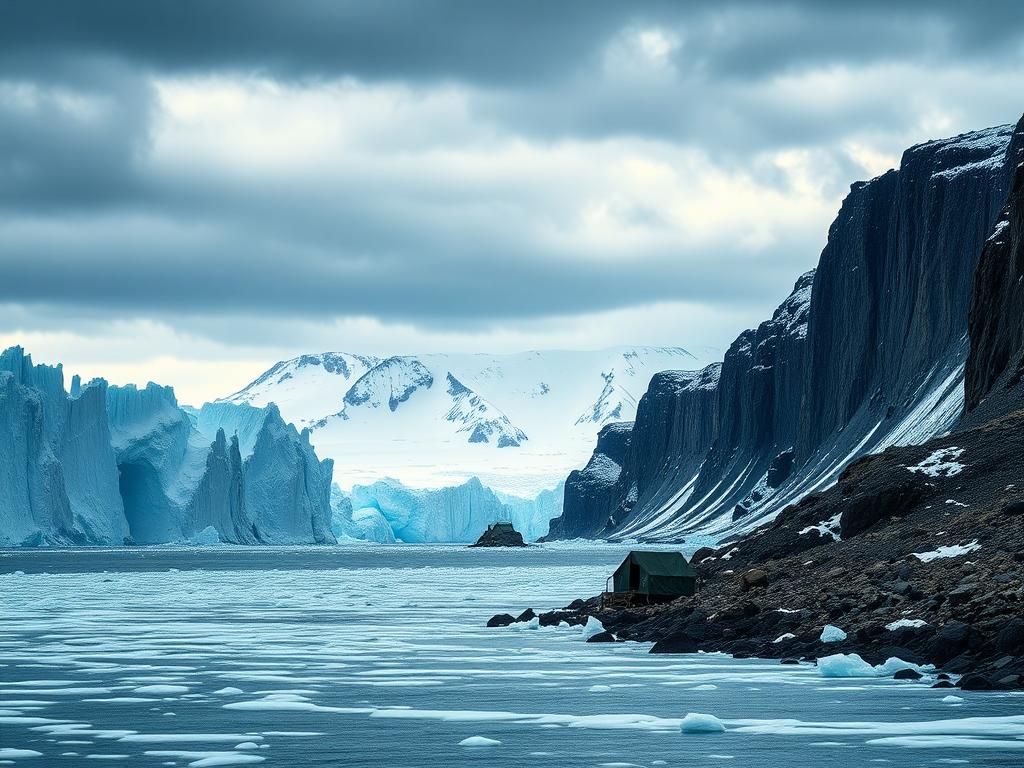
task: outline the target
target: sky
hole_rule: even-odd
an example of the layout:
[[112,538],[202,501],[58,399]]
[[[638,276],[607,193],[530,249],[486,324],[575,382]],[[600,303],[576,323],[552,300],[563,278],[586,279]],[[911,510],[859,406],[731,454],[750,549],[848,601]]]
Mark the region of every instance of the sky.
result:
[[117,382],[174,384],[181,401],[197,404],[233,392],[281,358],[326,350],[390,354],[672,345],[714,357],[742,330],[768,317],[801,273],[814,266],[848,185],[898,165],[902,150],[917,142],[1017,120],[1024,109],[1024,2],[662,2],[418,0],[248,2],[0,0],[0,348],[19,343],[40,360]]

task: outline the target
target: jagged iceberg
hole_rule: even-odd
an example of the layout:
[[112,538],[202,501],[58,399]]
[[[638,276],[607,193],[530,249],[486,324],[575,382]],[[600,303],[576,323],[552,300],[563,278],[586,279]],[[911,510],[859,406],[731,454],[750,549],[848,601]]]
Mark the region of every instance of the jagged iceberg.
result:
[[11,545],[68,544],[122,544],[129,534],[118,489],[118,474],[105,413],[106,382],[97,379],[83,387],[75,376],[70,394],[65,391],[62,366],[35,365],[21,347],[13,347],[0,354],[0,534],[0,543]]
[[332,462],[318,460],[306,432],[284,422],[275,406],[263,408],[223,403],[187,411],[178,405],[172,389],[151,383],[144,388],[108,386],[100,379],[83,386],[75,376],[67,393],[61,366],[35,365],[19,346],[0,354],[0,530],[0,543],[19,545],[195,542],[268,543],[332,543],[330,498]]

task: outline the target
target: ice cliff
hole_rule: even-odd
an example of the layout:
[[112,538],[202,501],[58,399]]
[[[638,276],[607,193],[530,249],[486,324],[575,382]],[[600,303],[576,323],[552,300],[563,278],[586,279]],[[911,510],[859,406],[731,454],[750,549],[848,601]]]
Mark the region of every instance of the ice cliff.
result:
[[356,485],[348,495],[335,488],[332,498],[334,513],[334,531],[339,537],[383,542],[400,541],[408,543],[474,542],[491,523],[508,520],[529,540],[535,540],[547,532],[548,521],[561,512],[562,487],[544,491],[532,500],[497,493],[473,477],[461,485],[432,489],[411,489],[394,479],[387,479],[364,486]]
[[258,408],[228,404],[209,405],[191,414],[177,404],[172,388],[150,383],[146,388],[109,386],[101,379],[82,386],[76,377],[66,392],[61,366],[35,365],[19,346],[0,354],[0,543],[13,545],[159,543],[215,539],[233,543],[333,543],[330,527],[331,461],[319,461],[305,433],[284,422],[275,407]]
[[99,379],[81,387],[76,377],[70,394],[65,391],[62,366],[35,365],[21,347],[13,347],[0,354],[0,543],[10,545],[122,543],[130,536],[118,490],[118,474],[105,412],[106,383]]

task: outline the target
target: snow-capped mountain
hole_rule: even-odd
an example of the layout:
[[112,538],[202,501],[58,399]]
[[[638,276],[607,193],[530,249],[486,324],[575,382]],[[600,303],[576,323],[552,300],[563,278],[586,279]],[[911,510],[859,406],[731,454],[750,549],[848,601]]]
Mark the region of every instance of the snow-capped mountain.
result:
[[586,460],[598,431],[608,422],[631,419],[653,373],[666,369],[696,368],[718,355],[711,348],[695,354],[681,348],[632,347],[598,351],[538,351],[507,355],[466,354],[377,357],[345,353],[309,354],[278,363],[246,387],[222,401],[259,406],[276,403],[285,419],[309,430],[318,454],[335,460],[335,480],[345,488],[391,477],[417,489],[459,484],[474,476],[494,490],[528,496],[556,485],[570,468]]

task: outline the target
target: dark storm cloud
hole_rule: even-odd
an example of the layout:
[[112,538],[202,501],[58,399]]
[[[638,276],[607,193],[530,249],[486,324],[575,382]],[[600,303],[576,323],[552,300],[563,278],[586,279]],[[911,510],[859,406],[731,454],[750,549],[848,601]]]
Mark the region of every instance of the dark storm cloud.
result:
[[167,71],[239,69],[286,77],[336,77],[340,75],[407,80],[445,78],[486,84],[521,83],[557,77],[587,66],[612,36],[630,25],[661,25],[670,30],[695,31],[687,58],[706,71],[752,75],[813,61],[852,61],[921,55],[992,55],[1010,41],[1019,40],[1022,10],[1019,2],[821,2],[718,2],[699,0],[635,3],[586,0],[495,2],[472,0],[380,0],[376,2],[325,0],[262,1],[242,0],[109,0],[97,3],[44,0],[9,0],[2,5],[0,48],[6,60],[19,61],[21,56],[67,54],[112,55]]
[[[317,85],[349,78],[363,85],[420,89],[453,87],[467,94],[467,122],[484,125],[483,133],[544,145],[639,137],[700,149],[728,170],[745,169],[787,194],[790,180],[775,167],[758,167],[758,155],[770,149],[831,147],[859,131],[901,132],[918,118],[919,106],[900,84],[827,97],[770,87],[771,79],[834,66],[853,70],[876,65],[960,65],[985,74],[1022,61],[1024,3],[895,2],[430,2],[426,0],[281,2],[116,0],[92,3],[0,0],[0,303],[45,306],[48,312],[92,313],[98,308],[140,316],[182,313],[293,316],[361,315],[439,325],[582,313],[674,300],[770,304],[814,258],[825,229],[807,238],[787,231],[755,252],[743,245],[649,247],[639,254],[624,248],[597,254],[543,237],[544,178],[517,186],[444,178],[434,170],[379,178],[335,175],[230,179],[185,156],[180,168],[150,163],[160,109],[154,80],[167,77],[256,75],[290,84]],[[626,36],[654,27],[672,40],[664,56],[670,71],[630,75]],[[625,202],[614,212],[627,226],[653,231],[670,228],[662,213],[643,202]],[[859,172],[846,155],[832,152],[826,194],[835,195]],[[1016,119],[1018,95],[1008,92],[1000,120]],[[946,85],[952,99],[980,100],[976,89],[967,96]],[[569,215],[551,200],[550,218]]]

